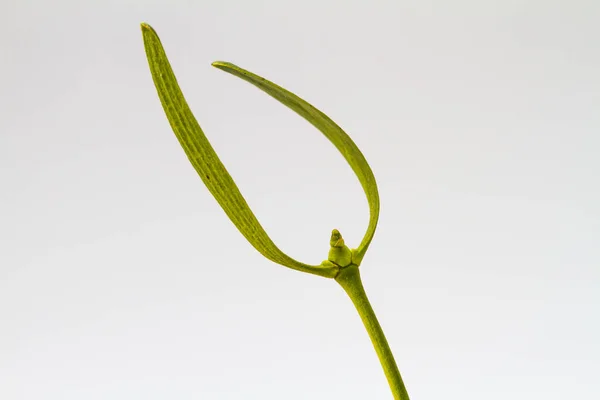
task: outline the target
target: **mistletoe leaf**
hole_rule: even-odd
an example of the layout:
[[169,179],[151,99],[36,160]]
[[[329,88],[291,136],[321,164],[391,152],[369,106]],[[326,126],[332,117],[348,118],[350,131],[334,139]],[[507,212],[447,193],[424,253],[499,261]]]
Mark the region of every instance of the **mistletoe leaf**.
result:
[[347,134],[333,121],[322,112],[298,96],[268,80],[228,62],[217,61],[211,65],[250,83],[268,94],[297,113],[319,130],[334,144],[349,164],[359,180],[368,200],[370,215],[368,227],[363,239],[353,255],[353,263],[359,266],[370,244],[375,232],[379,216],[380,207],[378,190],[375,178],[371,169],[365,158],[357,146]]
[[232,222],[253,247],[270,260],[293,269],[326,277],[334,278],[338,271],[337,266],[327,265],[308,265],[295,260],[284,253],[276,246],[267,234],[249,207],[234,181],[216,154],[190,109],[178,84],[158,35],[148,24],[141,24],[145,49],[152,77],[162,105],[168,120],[179,142],[192,165],[210,192]]

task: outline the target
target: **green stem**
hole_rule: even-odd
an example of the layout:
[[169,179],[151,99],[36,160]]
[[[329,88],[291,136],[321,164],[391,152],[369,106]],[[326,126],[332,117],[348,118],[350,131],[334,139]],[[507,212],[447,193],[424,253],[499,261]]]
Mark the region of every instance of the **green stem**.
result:
[[361,281],[359,268],[353,264],[347,267],[342,268],[335,279],[342,287],[348,295],[356,308],[367,331],[382,366],[395,400],[410,400],[394,358],[382,329],[371,306]]

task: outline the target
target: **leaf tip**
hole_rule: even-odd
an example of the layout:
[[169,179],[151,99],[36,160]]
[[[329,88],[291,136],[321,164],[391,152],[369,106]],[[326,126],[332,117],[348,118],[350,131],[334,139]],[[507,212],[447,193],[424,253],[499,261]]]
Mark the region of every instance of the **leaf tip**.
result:
[[228,63],[221,61],[214,61],[216,62],[212,62],[211,65],[212,66],[219,69],[223,70],[227,70],[226,69]]
[[212,65],[212,66],[224,71],[229,72],[231,72],[235,70],[240,70],[240,68],[233,64],[228,62],[222,61],[216,61],[210,64]]
[[142,32],[151,31],[153,31],[153,29],[148,23],[144,22],[143,21],[140,25],[142,30]]

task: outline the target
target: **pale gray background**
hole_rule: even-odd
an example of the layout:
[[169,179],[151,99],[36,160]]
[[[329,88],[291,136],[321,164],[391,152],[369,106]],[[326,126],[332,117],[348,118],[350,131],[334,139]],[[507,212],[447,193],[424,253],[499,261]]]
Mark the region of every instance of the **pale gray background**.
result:
[[378,179],[382,202],[381,223],[362,268],[364,280],[413,399],[600,399],[600,194],[598,178],[600,171],[600,2],[596,1],[210,1],[2,1],[0,13],[0,398],[8,400],[219,399],[387,399],[392,398],[371,344],[349,300],[335,282],[292,271],[263,259],[236,231],[196,175],[168,126],[149,74],[138,23],[146,21],[158,31],[193,111],[265,228],[283,250],[305,262],[318,263],[326,257],[331,228],[340,228],[350,246],[358,244],[367,225],[367,205],[356,178],[332,145],[305,121],[255,88],[210,66],[213,60],[228,60],[266,77],[306,98],[342,125],[362,149]]

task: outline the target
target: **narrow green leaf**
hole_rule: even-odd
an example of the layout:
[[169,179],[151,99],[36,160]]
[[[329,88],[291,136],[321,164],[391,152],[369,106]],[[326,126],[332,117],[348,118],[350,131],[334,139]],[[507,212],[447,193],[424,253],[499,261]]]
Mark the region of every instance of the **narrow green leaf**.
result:
[[370,217],[368,227],[364,237],[355,252],[353,262],[359,265],[374,235],[378,220],[380,207],[378,190],[375,178],[371,169],[364,156],[349,136],[334,122],[322,112],[301,98],[281,87],[255,74],[230,63],[218,61],[211,64],[214,66],[246,81],[257,87],[288,107],[304,118],[324,134],[335,146],[341,153],[352,168],[358,178],[367,197],[370,210]]
[[331,278],[337,274],[337,267],[328,265],[308,265],[295,260],[288,256],[279,249],[268,236],[251,210],[234,182],[207,139],[191,111],[181,91],[159,38],[154,30],[148,24],[141,24],[145,49],[153,80],[163,107],[169,122],[175,134],[191,163],[206,186],[233,223],[254,248],[267,258],[275,262],[293,269]]

